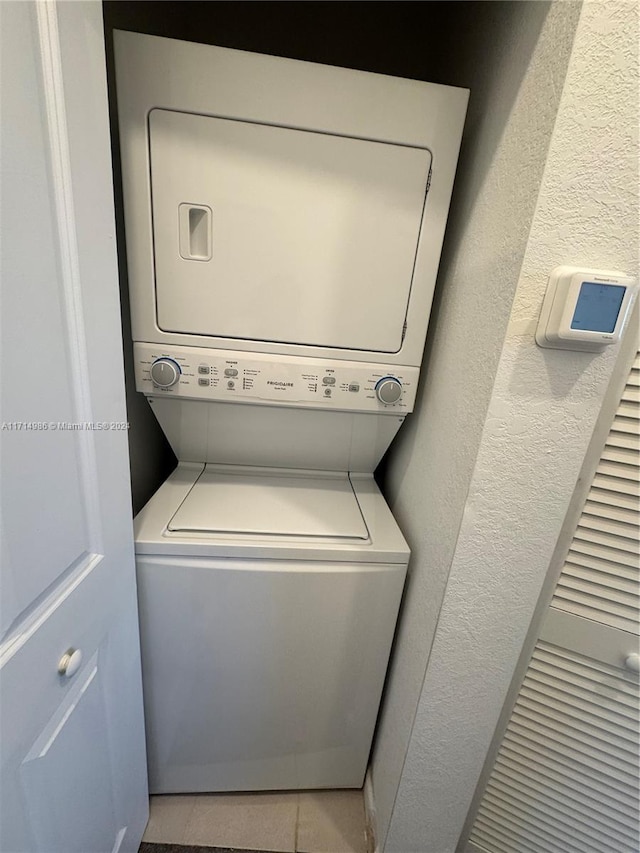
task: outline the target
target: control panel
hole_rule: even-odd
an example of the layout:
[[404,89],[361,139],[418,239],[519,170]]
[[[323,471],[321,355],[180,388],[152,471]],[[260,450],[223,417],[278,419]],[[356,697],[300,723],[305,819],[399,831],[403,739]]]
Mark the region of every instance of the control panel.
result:
[[191,347],[173,347],[167,352],[157,344],[134,343],[136,389],[149,396],[165,395],[203,400],[252,403],[263,402],[268,404],[370,412],[400,412],[405,414],[413,410],[419,372],[419,368],[357,362],[305,358]]

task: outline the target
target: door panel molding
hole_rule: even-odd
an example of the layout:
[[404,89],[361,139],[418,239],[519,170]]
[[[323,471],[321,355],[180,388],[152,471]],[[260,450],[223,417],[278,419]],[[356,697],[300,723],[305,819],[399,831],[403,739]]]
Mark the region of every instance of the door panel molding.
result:
[[87,577],[100,566],[104,558],[104,554],[86,553],[79,557],[62,583],[56,583],[49,594],[19,625],[0,645],[0,671],[12,658],[36,633],[43,624],[61,607]]
[[[70,364],[76,419],[78,423],[89,424],[93,421],[85,328],[76,223],[63,77],[62,62],[56,3],[40,0],[36,5],[36,10],[42,68],[42,82],[46,112],[52,183],[58,233],[64,308],[71,354]],[[80,429],[77,436],[83,489],[85,498],[85,511],[91,549],[96,552],[104,552],[102,527],[100,520],[96,452],[92,430]]]
[[[107,704],[104,692],[104,678],[101,668],[101,652],[99,648],[75,677],[79,679],[69,690],[38,736],[21,764],[19,774],[25,810],[30,816],[30,828],[35,840],[35,849],[56,853],[111,853],[123,831],[118,821],[114,792],[117,782],[111,765]],[[48,802],[48,808],[42,809],[43,800]]]

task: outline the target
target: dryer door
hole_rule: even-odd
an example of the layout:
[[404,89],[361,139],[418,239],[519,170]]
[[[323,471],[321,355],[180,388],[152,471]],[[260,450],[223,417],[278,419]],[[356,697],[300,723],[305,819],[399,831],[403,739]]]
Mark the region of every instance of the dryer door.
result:
[[231,339],[296,344],[391,353],[400,350],[431,161],[427,149],[154,108],[149,116],[157,323],[163,331]]

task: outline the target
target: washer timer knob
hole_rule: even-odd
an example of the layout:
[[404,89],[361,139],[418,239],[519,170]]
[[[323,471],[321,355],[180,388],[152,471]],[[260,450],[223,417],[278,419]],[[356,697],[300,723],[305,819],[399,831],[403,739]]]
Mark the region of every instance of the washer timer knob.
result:
[[398,379],[392,376],[386,376],[379,380],[375,386],[375,391],[377,398],[381,403],[389,405],[397,403],[400,399],[402,395],[402,384]]
[[163,357],[155,360],[152,365],[150,372],[153,383],[158,387],[167,389],[178,383],[181,373],[181,371],[178,363],[172,359],[167,357]]

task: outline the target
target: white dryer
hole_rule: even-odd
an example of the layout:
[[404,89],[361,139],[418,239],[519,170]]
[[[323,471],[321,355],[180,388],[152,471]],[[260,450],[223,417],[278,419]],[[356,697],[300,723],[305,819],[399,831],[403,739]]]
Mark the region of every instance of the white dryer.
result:
[[413,405],[468,94],[465,90],[119,31],[115,43],[127,248],[137,388],[147,397],[181,464],[134,521],[151,792],[258,790],[360,786],[363,782],[410,552],[374,481],[373,472]]

